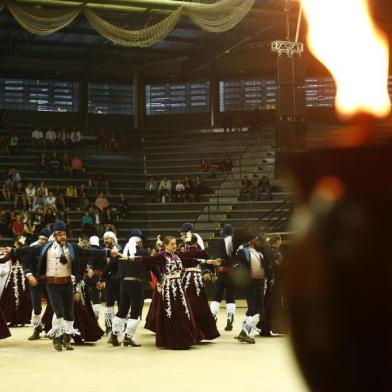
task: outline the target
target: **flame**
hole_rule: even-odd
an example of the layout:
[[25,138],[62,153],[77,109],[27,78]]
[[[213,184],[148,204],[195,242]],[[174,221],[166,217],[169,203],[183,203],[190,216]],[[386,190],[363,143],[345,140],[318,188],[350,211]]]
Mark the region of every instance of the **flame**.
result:
[[389,114],[391,107],[391,103],[388,91],[389,47],[386,37],[377,27],[373,21],[369,7],[368,0],[302,0],[304,11],[309,25],[308,44],[313,54],[329,69],[337,84],[336,108],[342,117],[351,117],[359,113],[364,113],[381,118]]

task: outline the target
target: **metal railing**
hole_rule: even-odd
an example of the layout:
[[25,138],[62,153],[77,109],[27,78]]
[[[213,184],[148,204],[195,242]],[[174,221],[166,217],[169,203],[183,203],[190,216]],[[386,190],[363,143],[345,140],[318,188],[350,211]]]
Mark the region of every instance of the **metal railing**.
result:
[[264,232],[273,232],[281,229],[282,225],[287,223],[292,213],[293,209],[293,202],[291,198],[288,198],[283,201],[277,205],[265,214],[258,218],[257,223],[260,229]]

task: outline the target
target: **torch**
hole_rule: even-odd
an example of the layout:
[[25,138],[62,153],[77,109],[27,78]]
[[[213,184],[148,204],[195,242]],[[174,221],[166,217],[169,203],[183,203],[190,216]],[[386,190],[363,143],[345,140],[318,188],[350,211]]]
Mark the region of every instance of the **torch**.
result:
[[298,185],[303,206],[293,219],[301,224],[292,249],[286,279],[286,287],[293,348],[305,378],[313,392],[380,392],[392,390],[392,256],[390,247],[392,215],[392,181],[389,175],[391,169],[392,142],[376,143],[374,123],[389,116],[391,104],[387,87],[389,63],[389,50],[386,38],[373,21],[367,0],[302,0],[303,9],[308,22],[308,46],[315,56],[324,64],[334,77],[337,87],[336,106],[339,116],[350,123],[337,147],[305,153],[292,159],[289,164],[289,169]]

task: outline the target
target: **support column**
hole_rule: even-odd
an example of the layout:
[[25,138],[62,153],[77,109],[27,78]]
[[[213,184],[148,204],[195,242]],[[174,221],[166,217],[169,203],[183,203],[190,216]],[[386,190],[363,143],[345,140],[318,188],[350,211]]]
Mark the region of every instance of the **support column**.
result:
[[134,105],[133,124],[135,129],[144,129],[145,109],[145,90],[144,81],[141,75],[136,72],[133,76],[133,107]]

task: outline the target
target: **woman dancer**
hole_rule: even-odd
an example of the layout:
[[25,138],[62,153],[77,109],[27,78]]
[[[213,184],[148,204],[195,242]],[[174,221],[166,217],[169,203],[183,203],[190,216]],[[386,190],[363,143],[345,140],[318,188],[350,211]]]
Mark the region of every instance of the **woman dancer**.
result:
[[[132,259],[150,266],[158,265],[164,275],[162,287],[162,291],[158,298],[156,318],[156,346],[174,349],[186,349],[202,340],[204,337],[197,326],[181,283],[181,273],[183,266],[188,267],[193,267],[200,262],[195,258],[207,259],[207,253],[196,249],[192,251],[192,257],[186,252],[180,256],[176,254],[177,246],[175,238],[169,236],[164,238],[165,251],[156,256],[144,257],[137,257]],[[219,264],[219,260],[207,260],[201,263],[210,264]]]
[[210,273],[210,270],[201,271],[200,260],[197,259],[198,249],[198,239],[193,233],[185,239],[188,250],[184,253],[180,253],[179,255],[183,262],[192,261],[193,260],[196,265],[195,267],[186,267],[183,274],[182,283],[191,310],[195,318],[197,326],[203,333],[205,340],[212,340],[220,336],[216,326],[216,323],[210,309],[205,291],[205,286],[203,280],[203,272]]

